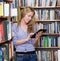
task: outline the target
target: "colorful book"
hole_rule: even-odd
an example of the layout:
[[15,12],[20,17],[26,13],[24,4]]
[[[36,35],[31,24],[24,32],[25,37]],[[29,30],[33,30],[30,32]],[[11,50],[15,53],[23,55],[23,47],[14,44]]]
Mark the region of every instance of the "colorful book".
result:
[[3,52],[1,46],[0,49],[0,61],[3,61]]
[[6,4],[5,2],[4,7],[4,16],[9,16],[9,4],[8,3]]
[[3,21],[4,30],[4,34],[5,40],[6,42],[8,40],[7,29],[7,21]]
[[3,7],[4,3],[3,5],[3,0],[0,0],[0,16],[3,16]]
[[4,29],[3,22],[0,22],[0,36],[3,42],[4,38]]

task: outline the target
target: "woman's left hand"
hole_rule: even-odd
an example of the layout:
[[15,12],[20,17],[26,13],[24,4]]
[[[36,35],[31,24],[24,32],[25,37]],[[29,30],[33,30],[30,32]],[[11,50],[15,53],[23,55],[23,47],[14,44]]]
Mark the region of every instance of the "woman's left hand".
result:
[[36,39],[37,39],[41,38],[39,37],[42,36],[43,31],[41,31],[36,34]]

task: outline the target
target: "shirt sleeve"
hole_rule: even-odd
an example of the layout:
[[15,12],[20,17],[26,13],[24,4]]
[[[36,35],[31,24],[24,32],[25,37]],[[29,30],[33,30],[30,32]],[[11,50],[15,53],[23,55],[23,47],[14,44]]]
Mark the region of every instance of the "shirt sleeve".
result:
[[18,26],[16,24],[12,24],[12,40],[14,45],[18,45],[16,44],[17,36],[17,31],[16,28],[17,30],[16,26]]

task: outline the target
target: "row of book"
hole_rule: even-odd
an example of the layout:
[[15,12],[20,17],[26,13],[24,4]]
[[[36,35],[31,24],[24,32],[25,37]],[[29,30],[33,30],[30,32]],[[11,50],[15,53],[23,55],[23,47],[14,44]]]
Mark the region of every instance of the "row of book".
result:
[[[35,12],[35,16],[36,20],[55,20],[60,19],[60,13],[59,9],[36,9]],[[53,14],[52,15],[52,13],[53,13]]]
[[0,49],[0,61],[9,61],[13,60],[13,45],[11,44],[5,44],[1,46]]
[[[46,6],[51,6],[55,7],[56,5],[59,6],[60,6],[60,2],[59,4],[60,0],[19,0],[19,6],[26,6],[37,7],[41,6],[44,7],[42,6],[48,7]],[[12,5],[11,4],[12,8],[16,8],[18,5],[18,0],[13,0]]]
[[37,57],[38,57],[38,61],[60,61],[60,57],[59,59],[60,55],[60,50],[54,51],[52,50],[48,51],[50,50],[46,51],[36,51]]
[[47,6],[45,7],[50,6],[51,6],[55,7],[57,2],[57,0],[19,0],[19,5],[22,6],[33,6],[31,7],[37,6],[35,7],[42,6]]
[[41,47],[45,47],[43,48],[48,47],[60,47],[60,43],[59,45],[60,41],[60,39],[59,41],[60,37],[57,37],[57,38],[53,36],[44,36],[39,39],[41,40],[38,40],[38,44],[35,46]]
[[4,41],[5,40],[6,41],[11,39],[12,38],[11,33],[11,22],[6,21],[2,21],[1,23],[0,21],[0,41]]
[[4,44],[6,45],[4,47],[0,47],[0,61],[8,61],[9,57],[9,53],[8,44]]
[[9,16],[11,14],[11,16],[17,16],[17,8],[11,8],[11,13],[9,8],[9,3],[7,3],[2,0],[0,0],[0,16]]
[[46,32],[47,33],[60,33],[60,23],[58,22],[41,22],[43,23],[40,22],[38,23],[36,23],[37,30],[42,29],[47,29]]

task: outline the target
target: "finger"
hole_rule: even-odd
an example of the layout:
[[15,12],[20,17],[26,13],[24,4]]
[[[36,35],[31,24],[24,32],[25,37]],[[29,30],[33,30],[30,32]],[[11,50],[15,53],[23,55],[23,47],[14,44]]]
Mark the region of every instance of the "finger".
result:
[[35,33],[30,33],[30,35],[33,35]]

